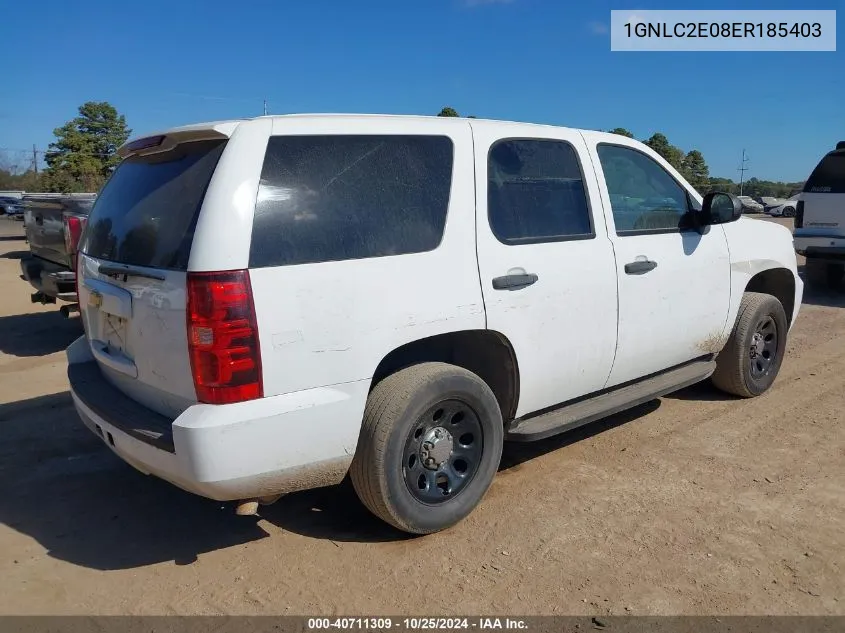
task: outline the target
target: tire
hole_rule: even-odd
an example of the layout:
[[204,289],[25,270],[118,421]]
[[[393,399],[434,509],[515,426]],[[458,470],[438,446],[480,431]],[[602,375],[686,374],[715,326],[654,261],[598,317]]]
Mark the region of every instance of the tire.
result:
[[[711,379],[714,385],[722,391],[745,398],[756,397],[768,390],[776,378],[782,363],[788,330],[788,323],[782,304],[774,297],[764,293],[746,292],[743,296],[734,328],[727,343],[716,359],[717,368]],[[773,334],[774,340],[768,337]]]
[[[403,531],[415,534],[428,534],[448,528],[465,518],[479,503],[491,484],[500,463],[504,436],[503,421],[497,400],[487,384],[476,375],[462,368],[444,363],[424,363],[398,371],[379,382],[369,394],[357,449],[350,470],[351,479],[359,499],[377,517]],[[431,442],[428,453],[423,443],[426,439]]]
[[782,216],[785,217],[795,217],[795,208],[793,207],[785,207],[782,211]]

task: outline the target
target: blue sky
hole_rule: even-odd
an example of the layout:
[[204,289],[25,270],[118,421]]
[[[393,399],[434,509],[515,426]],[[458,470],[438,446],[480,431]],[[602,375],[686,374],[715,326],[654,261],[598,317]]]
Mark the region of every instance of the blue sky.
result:
[[88,100],[110,100],[126,117],[135,134],[197,121],[259,115],[266,96],[270,113],[313,112],[378,112],[434,114],[445,104],[466,115],[600,129],[623,126],[642,139],[659,130],[683,150],[701,149],[714,175],[736,178],[743,146],[750,157],[748,177],[802,181],[826,151],[845,138],[845,0],[816,0],[811,8],[839,10],[838,53],[612,53],[606,28],[612,9],[800,9],[803,1],[692,2],[520,0],[228,1],[149,0],[143,2],[31,0],[7,3],[3,10],[5,59],[0,104],[0,148],[47,147],[54,129],[75,115],[77,106]]

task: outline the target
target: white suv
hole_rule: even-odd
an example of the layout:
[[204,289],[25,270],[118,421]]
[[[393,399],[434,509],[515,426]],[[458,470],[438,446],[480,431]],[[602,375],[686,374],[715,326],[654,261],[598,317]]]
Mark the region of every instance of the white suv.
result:
[[478,504],[497,471],[504,440],[527,441],[548,437],[709,377],[722,389],[746,398],[764,393],[778,373],[803,293],[789,231],[778,225],[742,218],[740,202],[726,194],[709,194],[703,201],[679,173],[645,145],[618,135],[545,126],[472,119],[349,115],[294,115],[195,125],[132,141],[120,149],[122,161],[97,200],[81,243],[77,278],[85,335],[68,348],[68,374],[75,405],[83,421],[118,455],[137,469],[214,500],[237,500],[242,513],[291,491],[339,483],[348,473],[363,503],[377,516],[406,532],[429,533],[457,523]]
[[794,235],[794,245],[797,252],[807,258],[805,268],[808,282],[819,282],[834,286],[838,285],[845,276],[845,140],[837,144],[836,149],[823,157],[808,179],[797,205]]

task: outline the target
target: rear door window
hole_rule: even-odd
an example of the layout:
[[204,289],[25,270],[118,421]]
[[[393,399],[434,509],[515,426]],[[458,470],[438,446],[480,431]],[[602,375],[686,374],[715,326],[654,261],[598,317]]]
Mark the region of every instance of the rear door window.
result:
[[830,153],[824,157],[812,173],[805,185],[804,192],[813,193],[845,193],[845,151],[839,151]]
[[120,164],[99,195],[91,213],[81,250],[92,257],[125,264],[175,270],[186,270],[195,227],[204,196],[225,144],[225,139],[184,143],[166,152],[127,158]]
[[505,244],[530,244],[595,237],[580,164],[574,147],[567,142],[548,139],[507,139],[495,143],[490,149],[487,161],[487,212],[490,228],[498,240]]
[[451,188],[453,145],[449,137],[413,135],[336,135],[332,136],[276,136],[269,139],[257,198],[250,254],[250,268],[345,260],[424,252],[437,247],[443,236]]

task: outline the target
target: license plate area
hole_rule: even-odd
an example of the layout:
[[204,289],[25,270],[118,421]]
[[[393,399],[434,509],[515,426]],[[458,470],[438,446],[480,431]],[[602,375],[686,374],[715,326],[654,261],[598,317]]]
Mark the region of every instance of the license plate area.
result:
[[119,316],[102,311],[100,313],[102,328],[100,339],[106,343],[108,347],[108,351],[113,354],[118,353],[124,354],[127,349],[128,320]]

